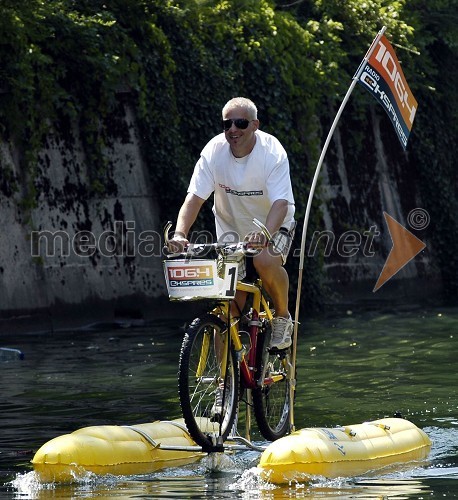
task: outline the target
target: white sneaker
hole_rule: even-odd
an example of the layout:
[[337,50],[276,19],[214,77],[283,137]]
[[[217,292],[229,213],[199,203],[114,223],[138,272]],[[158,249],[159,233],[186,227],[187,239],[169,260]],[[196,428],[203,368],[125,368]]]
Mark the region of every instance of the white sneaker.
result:
[[292,320],[291,315],[287,318],[281,317],[275,317],[272,322],[272,331],[271,340],[269,345],[269,349],[275,348],[279,350],[286,349],[291,345],[292,341],[291,337],[293,330],[293,324]]

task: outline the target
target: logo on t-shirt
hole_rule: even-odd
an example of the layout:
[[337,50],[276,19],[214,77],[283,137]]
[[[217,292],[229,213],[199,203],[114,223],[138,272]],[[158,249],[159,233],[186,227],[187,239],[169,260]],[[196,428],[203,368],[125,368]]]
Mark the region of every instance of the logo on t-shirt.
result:
[[238,196],[262,196],[263,194],[263,190],[238,191],[233,189],[223,184],[219,183],[219,187],[225,190],[226,193]]

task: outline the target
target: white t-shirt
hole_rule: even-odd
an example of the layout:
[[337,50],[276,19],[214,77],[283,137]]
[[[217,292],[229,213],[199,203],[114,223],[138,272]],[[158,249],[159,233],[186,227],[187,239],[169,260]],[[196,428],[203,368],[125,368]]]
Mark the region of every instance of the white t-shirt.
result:
[[237,241],[244,238],[250,232],[259,229],[251,222],[255,217],[265,224],[267,215],[275,200],[284,199],[289,202],[288,212],[282,225],[288,229],[294,224],[294,201],[289,171],[289,164],[286,152],[280,142],[273,136],[257,129],[255,146],[250,154],[243,158],[235,158],[223,132],[210,140],[204,148],[196,165],[187,191],[205,200],[214,192],[214,209],[217,237],[223,241]]

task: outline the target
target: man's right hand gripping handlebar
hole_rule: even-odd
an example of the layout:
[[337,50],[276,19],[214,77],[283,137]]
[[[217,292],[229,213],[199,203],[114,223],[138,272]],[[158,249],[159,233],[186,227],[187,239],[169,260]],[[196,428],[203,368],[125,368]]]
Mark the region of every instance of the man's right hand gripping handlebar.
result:
[[169,232],[172,225],[172,221],[168,221],[164,229],[164,252],[171,254],[179,254],[185,252],[189,244],[188,239],[182,235],[178,233],[173,234],[172,238],[169,238]]

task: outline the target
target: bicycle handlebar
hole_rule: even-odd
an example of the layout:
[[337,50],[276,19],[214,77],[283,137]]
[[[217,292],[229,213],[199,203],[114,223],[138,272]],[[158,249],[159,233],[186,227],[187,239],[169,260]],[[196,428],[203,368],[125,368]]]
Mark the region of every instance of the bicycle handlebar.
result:
[[171,221],[168,221],[165,226],[164,229],[164,246],[167,248],[169,244],[170,239],[169,238],[169,233],[170,229],[172,226],[173,225]]
[[183,252],[174,253],[167,250],[167,247],[163,247],[167,257],[171,258],[173,257],[184,256],[187,258],[208,256],[213,250],[219,254],[231,255],[240,254],[254,254],[258,252],[258,250],[248,248],[246,242],[240,242],[238,243],[226,243],[222,244],[214,243],[190,243]]
[[[181,255],[192,256],[197,256],[202,255],[211,250],[215,250],[220,253],[234,254],[239,252],[245,254],[255,254],[259,252],[260,249],[250,248],[246,242],[241,242],[237,243],[222,243],[189,244],[183,252],[175,253],[170,253],[167,255],[171,257]],[[272,240],[272,236],[266,226],[254,217],[253,222],[261,231],[267,239],[268,244]],[[169,220],[164,227],[164,251],[169,253],[168,249],[170,240],[169,235],[170,228],[174,225]]]
[[268,244],[272,239],[272,236],[268,229],[267,228],[262,222],[255,218],[253,218],[253,223],[260,228],[262,233],[264,234],[267,239]]

